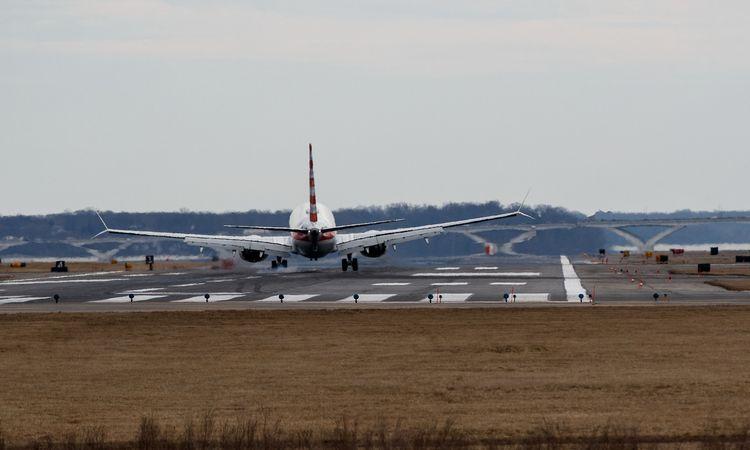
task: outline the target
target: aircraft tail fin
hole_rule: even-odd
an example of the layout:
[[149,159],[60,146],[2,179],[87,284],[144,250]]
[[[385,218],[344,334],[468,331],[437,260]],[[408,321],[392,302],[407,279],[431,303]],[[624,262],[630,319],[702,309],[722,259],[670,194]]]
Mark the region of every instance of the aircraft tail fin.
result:
[[315,183],[313,167],[312,145],[310,142],[309,147],[309,218],[312,223],[316,223],[318,220],[318,215],[316,198],[315,187]]

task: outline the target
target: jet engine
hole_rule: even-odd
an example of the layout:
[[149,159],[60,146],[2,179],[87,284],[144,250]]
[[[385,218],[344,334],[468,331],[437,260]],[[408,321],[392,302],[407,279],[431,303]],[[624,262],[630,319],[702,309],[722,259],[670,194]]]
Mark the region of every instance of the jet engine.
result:
[[379,244],[370,246],[363,249],[360,253],[364,256],[374,258],[379,257],[385,254],[387,248],[386,244]]
[[264,260],[269,256],[265,252],[258,250],[245,249],[240,252],[240,257],[244,260],[253,263],[259,262]]

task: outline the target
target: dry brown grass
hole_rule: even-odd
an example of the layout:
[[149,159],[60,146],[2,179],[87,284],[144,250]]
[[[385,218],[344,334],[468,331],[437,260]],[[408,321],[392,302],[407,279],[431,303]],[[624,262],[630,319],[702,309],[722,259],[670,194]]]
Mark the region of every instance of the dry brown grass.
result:
[[120,314],[0,315],[0,421],[9,439],[25,440],[45,435],[60,436],[83,427],[101,427],[113,441],[131,439],[144,415],[155,418],[163,429],[179,427],[197,412],[211,410],[217,423],[254,414],[262,407],[284,424],[285,433],[332,429],[343,416],[357,422],[362,430],[374,430],[383,417],[413,431],[451,420],[470,436],[498,439],[532,435],[546,423],[564,424],[567,437],[613,425],[636,428],[641,435],[655,437],[703,434],[706,424],[744,423],[750,413],[750,307],[592,307],[570,309],[374,310],[174,312]]

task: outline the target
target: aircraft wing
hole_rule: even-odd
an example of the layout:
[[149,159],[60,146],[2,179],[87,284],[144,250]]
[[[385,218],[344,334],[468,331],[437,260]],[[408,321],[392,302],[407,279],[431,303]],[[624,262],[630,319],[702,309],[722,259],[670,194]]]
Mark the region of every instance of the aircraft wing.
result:
[[337,241],[336,250],[340,253],[351,253],[362,250],[367,247],[383,244],[390,245],[419,239],[432,237],[443,233],[448,228],[456,227],[489,221],[503,219],[518,216],[522,216],[532,218],[519,210],[513,212],[462,220],[405,228],[377,231],[370,231],[361,233],[341,234],[337,236]]
[[140,236],[183,240],[186,244],[214,248],[222,248],[239,251],[245,249],[261,251],[274,256],[288,256],[292,251],[291,238],[284,236],[240,236],[218,235],[206,235],[182,233],[127,230],[108,228],[105,223],[105,230],[98,235],[106,233],[123,235]]

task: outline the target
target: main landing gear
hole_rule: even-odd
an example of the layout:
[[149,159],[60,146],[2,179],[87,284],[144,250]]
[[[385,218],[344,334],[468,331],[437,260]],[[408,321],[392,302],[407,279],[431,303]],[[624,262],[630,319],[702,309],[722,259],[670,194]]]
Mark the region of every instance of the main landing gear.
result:
[[279,267],[286,268],[288,267],[288,262],[287,260],[280,257],[275,258],[277,259],[272,260],[271,264],[271,268],[275,270],[279,268]]
[[350,266],[352,269],[352,271],[358,271],[358,262],[357,258],[352,258],[352,254],[348,254],[346,259],[342,259],[342,271],[346,272]]

